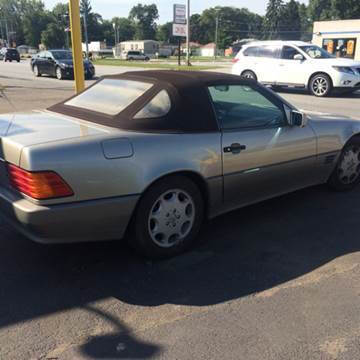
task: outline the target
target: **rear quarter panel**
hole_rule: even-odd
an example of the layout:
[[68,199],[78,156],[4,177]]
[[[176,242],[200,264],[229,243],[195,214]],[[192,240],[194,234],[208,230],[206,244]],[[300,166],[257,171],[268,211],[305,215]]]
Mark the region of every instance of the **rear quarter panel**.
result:
[[[129,133],[122,135],[108,135],[61,141],[27,147],[23,149],[20,164],[22,168],[33,171],[52,170],[60,174],[70,185],[74,191],[74,196],[66,198],[40,202],[44,204],[50,204],[106,198],[143,193],[154,182],[164,176],[182,171],[190,171],[202,177],[209,184],[211,195],[211,203],[215,205],[222,200],[222,166],[220,138],[220,133],[194,134],[150,134]],[[133,148],[133,155],[129,157],[108,159],[104,157],[102,143],[110,139],[129,139]]]

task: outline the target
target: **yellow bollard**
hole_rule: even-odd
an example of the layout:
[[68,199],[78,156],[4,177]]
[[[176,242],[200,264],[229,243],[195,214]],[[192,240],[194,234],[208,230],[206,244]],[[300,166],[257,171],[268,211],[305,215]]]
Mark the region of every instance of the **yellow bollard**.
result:
[[75,85],[76,93],[83,91],[85,87],[84,70],[82,51],[81,28],[80,17],[79,0],[69,0],[69,9],[70,21],[71,33],[72,45],[73,59],[74,71]]

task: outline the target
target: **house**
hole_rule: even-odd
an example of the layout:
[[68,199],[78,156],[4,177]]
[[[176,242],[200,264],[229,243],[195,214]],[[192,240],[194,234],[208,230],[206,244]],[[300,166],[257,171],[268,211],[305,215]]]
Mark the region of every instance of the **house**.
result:
[[208,57],[214,57],[215,55],[215,51],[217,56],[224,56],[224,51],[217,48],[215,43],[208,43],[200,48],[200,52],[201,56]]
[[360,61],[360,19],[354,19],[352,20],[320,21],[314,23],[312,43],[321,47],[337,57],[348,58]]
[[[196,42],[191,42],[189,43],[190,51],[191,56],[198,56],[202,55],[200,53],[201,44],[200,44]],[[181,51],[183,54],[187,54],[187,44],[186,42],[181,44]]]
[[155,57],[156,54],[159,50],[159,42],[154,40],[129,40],[131,41],[127,41],[121,42],[115,46],[113,50],[115,58],[116,57],[124,57],[124,55],[126,55],[128,51],[140,51],[142,52],[151,58],[151,57]]

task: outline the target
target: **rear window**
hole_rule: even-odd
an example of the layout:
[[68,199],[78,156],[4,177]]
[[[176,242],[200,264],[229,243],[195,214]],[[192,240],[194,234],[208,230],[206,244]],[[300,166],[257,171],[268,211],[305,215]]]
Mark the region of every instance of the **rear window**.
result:
[[153,84],[143,82],[121,79],[105,79],[84,92],[65,103],[66,106],[71,106],[101,113],[112,116],[118,114],[131,104],[138,98],[151,88]]
[[258,49],[258,47],[249,47],[245,49],[243,53],[244,56],[250,56],[254,57],[258,56],[259,47]]
[[13,55],[18,53],[16,49],[8,49],[7,52],[11,54],[13,54]]
[[171,101],[169,96],[166,90],[162,90],[141,110],[133,117],[136,119],[157,118],[165,116],[170,110],[171,108]]

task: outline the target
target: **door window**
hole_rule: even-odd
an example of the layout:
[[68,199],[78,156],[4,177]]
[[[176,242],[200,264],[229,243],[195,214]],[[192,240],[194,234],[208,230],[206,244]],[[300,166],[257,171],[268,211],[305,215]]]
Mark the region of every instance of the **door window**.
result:
[[296,55],[300,54],[301,56],[300,52],[295,49],[295,48],[288,46],[284,46],[282,51],[282,55],[281,58],[283,59],[290,60],[294,60],[295,55]]
[[281,105],[278,106],[257,90],[245,85],[221,85],[208,87],[217,118],[222,128],[226,130],[277,127],[283,126],[286,124],[284,111]]
[[280,53],[279,55],[280,50],[278,47],[274,46],[262,46],[264,47],[259,47],[258,55],[257,55],[258,57],[273,58],[279,58]]

